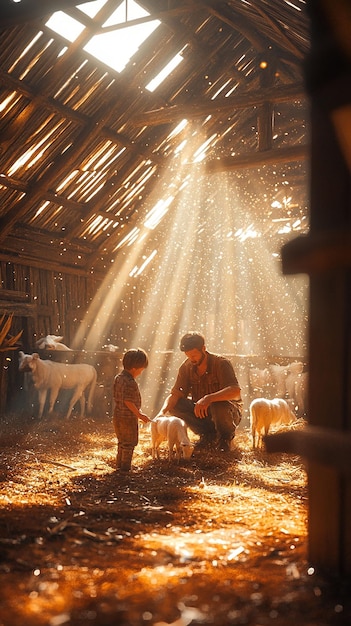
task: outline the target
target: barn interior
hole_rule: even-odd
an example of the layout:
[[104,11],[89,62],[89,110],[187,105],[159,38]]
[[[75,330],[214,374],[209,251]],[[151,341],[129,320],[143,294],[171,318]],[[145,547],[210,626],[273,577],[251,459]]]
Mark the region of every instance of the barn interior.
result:
[[31,19],[31,3],[8,3],[8,14],[3,15],[2,186],[1,224],[2,298],[4,308],[15,312],[14,330],[23,329],[24,352],[34,349],[36,340],[49,334],[63,335],[65,344],[76,350],[98,351],[110,343],[121,352],[129,345],[140,345],[153,355],[153,373],[145,383],[149,411],[157,407],[169,385],[168,374],[179,361],[179,336],[194,327],[204,333],[212,350],[240,357],[243,385],[253,357],[273,362],[297,358],[307,364],[308,279],[304,273],[284,276],[281,269],[280,247],[295,236],[308,232],[308,161],[309,139],[308,100],[304,87],[303,60],[309,49],[308,21],[304,2],[283,5],[281,16],[274,5],[259,10],[245,3],[219,4],[139,5],[133,2],[96,2],[80,4],[66,3]]
[[111,411],[111,385],[126,347],[141,346],[150,354],[150,366],[140,384],[146,411],[156,414],[180,362],[179,337],[192,328],[204,333],[209,350],[227,355],[233,361],[244,391],[246,426],[251,392],[249,369],[300,361],[309,373],[308,411],[305,418],[311,431],[279,444],[308,460],[309,495],[308,556],[315,565],[347,580],[351,569],[351,497],[349,465],[342,460],[350,451],[350,213],[350,17],[347,3],[312,0],[186,0],[176,1],[92,0],[79,4],[72,0],[21,1],[3,0],[0,17],[0,163],[0,314],[12,315],[11,335],[23,332],[17,350],[1,349],[1,415],[22,413],[25,396],[18,371],[18,348],[28,354],[37,350],[37,340],[50,334],[62,336],[71,353],[42,351],[43,358],[92,362],[99,371],[99,404],[105,417]]

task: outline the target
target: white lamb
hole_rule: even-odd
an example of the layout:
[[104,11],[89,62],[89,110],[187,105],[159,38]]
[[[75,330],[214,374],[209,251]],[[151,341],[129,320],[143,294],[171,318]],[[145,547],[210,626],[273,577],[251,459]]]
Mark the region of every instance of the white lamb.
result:
[[40,339],[36,341],[36,345],[38,349],[43,350],[71,351],[73,350],[63,343],[62,344],[63,336],[49,335]]
[[257,436],[257,446],[262,445],[262,440],[263,434],[267,435],[272,425],[279,426],[277,425],[288,424],[295,420],[295,416],[284,399],[280,398],[275,398],[271,400],[263,398],[255,398],[250,405],[250,422],[253,445],[254,449],[256,446],[256,434]]
[[194,446],[189,439],[187,433],[187,428],[185,422],[181,419],[175,416],[161,416],[159,415],[152,420],[151,425],[151,432],[152,454],[152,458],[159,458],[159,446],[163,441],[167,441],[168,445],[168,457],[170,461],[172,458],[174,447],[176,457],[179,463],[180,458],[189,459],[193,452]]

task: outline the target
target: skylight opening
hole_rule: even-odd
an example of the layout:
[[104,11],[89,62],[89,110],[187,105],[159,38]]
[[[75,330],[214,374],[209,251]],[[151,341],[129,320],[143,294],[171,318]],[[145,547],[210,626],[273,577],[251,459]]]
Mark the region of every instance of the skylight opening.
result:
[[88,2],[84,3],[77,6],[78,9],[83,12],[87,15],[92,18],[94,18],[97,14],[103,7],[106,4],[107,0],[94,0],[96,1]]
[[[125,27],[94,35],[84,46],[84,50],[106,65],[118,72],[122,72],[132,57],[143,43],[161,23],[158,19],[128,26],[128,20],[141,19],[145,17],[151,17],[149,13],[133,0],[124,0],[119,6],[102,25],[102,28],[121,25]],[[72,43],[79,37],[86,27],[78,20],[61,11],[57,11],[46,21],[46,26]],[[79,6],[80,10],[93,18],[97,15],[100,9],[106,4],[106,0],[97,0],[97,2],[84,3]],[[87,39],[90,32],[87,28]]]
[[68,15],[62,11],[57,11],[52,15],[46,23],[46,26],[72,43],[74,42],[83,31],[85,27],[77,20]]
[[154,92],[164,81],[179,64],[183,61],[183,57],[182,57],[180,52],[175,55],[157,75],[146,85],[146,89],[151,92]]

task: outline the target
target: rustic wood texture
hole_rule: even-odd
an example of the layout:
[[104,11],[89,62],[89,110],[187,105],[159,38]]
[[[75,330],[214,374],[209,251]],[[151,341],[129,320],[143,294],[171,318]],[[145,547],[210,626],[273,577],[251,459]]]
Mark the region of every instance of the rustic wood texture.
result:
[[[207,1],[163,2],[148,0],[142,5],[151,14],[142,19],[130,20],[128,25],[158,18],[161,23],[135,54],[123,72],[118,73],[85,52],[82,48],[92,36],[103,31],[118,34],[127,24],[103,25],[105,20],[119,4],[119,0],[110,0],[92,20],[71,2],[51,1],[42,6],[29,0],[2,8],[0,31],[0,134],[1,199],[0,212],[0,259],[40,269],[43,264],[54,272],[64,269],[69,273],[88,277],[91,271],[104,274],[110,261],[123,252],[124,244],[115,249],[147,212],[145,200],[155,188],[162,173],[170,165],[178,140],[171,132],[184,117],[202,125],[206,119],[206,135],[216,137],[207,155],[211,171],[260,166],[265,163],[296,163],[305,158],[308,144],[308,107],[303,80],[302,61],[309,47],[308,22],[304,2],[297,0],[296,5],[275,0],[262,6],[257,2],[248,4]],[[53,33],[45,24],[54,7],[59,5],[69,16],[81,22],[84,27],[77,39],[72,43]],[[184,58],[181,65],[152,93],[145,86],[179,50]],[[305,187],[305,176],[303,171],[295,182],[297,203]]]
[[[312,50],[307,72],[311,101],[312,138],[311,159],[311,222],[310,233],[307,237],[288,244],[283,252],[284,269],[288,272],[303,271],[310,274],[309,352],[310,371],[309,386],[309,425],[323,429],[324,439],[330,433],[329,445],[334,442],[334,450],[327,461],[321,454],[321,442],[310,439],[310,452],[306,451],[307,438],[302,446],[310,460],[308,467],[309,501],[309,558],[321,569],[344,575],[351,575],[351,473],[344,473],[351,428],[351,373],[350,312],[351,290],[350,223],[350,172],[333,121],[333,112],[350,101],[350,95],[344,84],[351,84],[351,59],[345,56],[342,49],[343,38],[338,39],[338,31],[334,29],[333,20],[328,14],[331,4],[325,3],[329,9],[325,12],[322,3],[310,2],[312,20]],[[323,59],[333,54],[335,63],[329,67],[323,66]],[[342,67],[340,75],[337,59]]]

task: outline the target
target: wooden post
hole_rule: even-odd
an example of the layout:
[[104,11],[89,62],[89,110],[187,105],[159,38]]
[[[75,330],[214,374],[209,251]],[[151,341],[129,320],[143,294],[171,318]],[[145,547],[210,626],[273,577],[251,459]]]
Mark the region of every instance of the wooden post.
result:
[[[333,433],[351,435],[351,268],[349,251],[345,248],[340,250],[340,254],[329,257],[328,252],[337,240],[344,241],[350,235],[351,219],[351,176],[334,123],[334,112],[351,100],[351,91],[347,86],[351,81],[351,60],[337,39],[334,27],[321,1],[309,0],[312,29],[311,53],[306,65],[307,86],[311,97],[311,168],[310,219],[310,253],[304,256],[308,263],[299,269],[310,274],[309,349],[310,377],[308,421],[311,426],[321,427]],[[338,465],[328,465],[311,459],[308,466],[309,508],[309,558],[312,564],[329,573],[351,575],[351,474],[342,473]],[[286,273],[293,273],[293,243],[283,251],[283,268]]]

